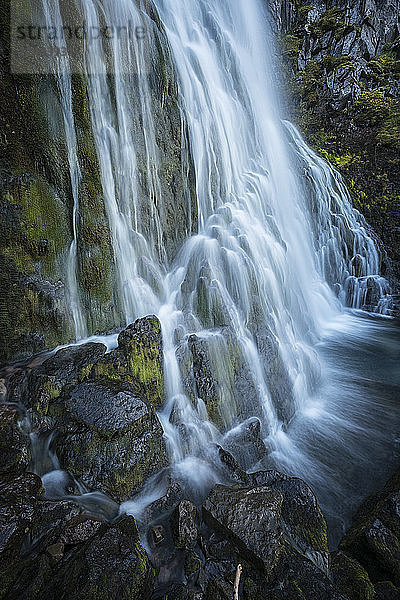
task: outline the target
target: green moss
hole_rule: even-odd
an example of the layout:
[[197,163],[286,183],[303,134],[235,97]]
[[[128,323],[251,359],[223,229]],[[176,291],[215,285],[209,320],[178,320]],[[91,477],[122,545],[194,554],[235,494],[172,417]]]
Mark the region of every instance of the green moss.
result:
[[337,40],[346,33],[346,30],[352,30],[353,28],[347,25],[344,20],[345,11],[343,9],[335,8],[330,8],[323,13],[321,17],[309,25],[309,30],[312,35],[318,38],[330,31],[333,31]]
[[60,396],[61,392],[61,388],[55,385],[50,381],[46,381],[46,382],[43,387],[47,392],[48,393],[51,400],[55,400],[56,399]]
[[291,34],[287,34],[282,37],[282,47],[284,55],[292,59],[297,59],[301,49],[302,43],[301,39],[297,36]]
[[365,570],[359,563],[342,552],[336,552],[332,554],[331,570],[334,584],[341,593],[351,600],[372,600],[376,597],[374,587],[368,576],[368,574]]
[[68,220],[63,205],[55,198],[55,193],[44,179],[39,177],[26,182],[22,181],[4,193],[3,200],[6,204],[17,207],[20,212],[20,224],[19,235],[10,242],[10,246],[5,250],[6,254],[15,256],[17,265],[22,269],[31,272],[34,261],[40,261],[44,268],[44,275],[54,274],[56,258],[64,251],[69,241],[69,232],[66,226]]

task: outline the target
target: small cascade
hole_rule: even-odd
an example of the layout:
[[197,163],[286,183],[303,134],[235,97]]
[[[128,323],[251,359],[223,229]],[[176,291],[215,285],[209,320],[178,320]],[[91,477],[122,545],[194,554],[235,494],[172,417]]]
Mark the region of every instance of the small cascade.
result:
[[46,26],[51,31],[57,31],[61,33],[47,42],[52,45],[54,60],[54,76],[58,86],[63,117],[72,195],[73,199],[72,220],[72,230],[73,238],[69,249],[67,263],[67,286],[75,331],[76,339],[86,338],[88,334],[85,316],[81,304],[77,271],[78,225],[79,198],[81,175],[77,151],[77,144],[72,99],[71,71],[63,27],[63,23],[58,0],[43,0],[43,9]]
[[290,144],[293,150],[294,156],[299,162],[299,171],[303,170],[304,194],[308,199],[309,221],[315,237],[315,248],[320,260],[320,268],[325,279],[335,291],[343,305],[353,308],[363,309],[382,314],[390,314],[392,306],[392,299],[390,287],[386,279],[380,275],[382,258],[375,239],[363,216],[352,207],[349,194],[339,174],[325,161],[309,148],[291,123],[286,122]]

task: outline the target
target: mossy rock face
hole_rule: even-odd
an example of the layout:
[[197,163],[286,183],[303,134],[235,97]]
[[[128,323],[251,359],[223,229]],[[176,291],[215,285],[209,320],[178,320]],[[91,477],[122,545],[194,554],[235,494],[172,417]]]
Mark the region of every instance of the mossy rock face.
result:
[[132,517],[124,517],[111,524],[105,523],[99,518],[83,514],[75,504],[69,501],[48,502],[42,495],[41,479],[32,473],[14,477],[2,477],[0,482],[1,496],[0,502],[1,506],[0,531],[2,541],[0,575],[0,598],[10,600],[40,600],[46,597],[50,600],[82,599],[103,600],[141,598],[149,600],[153,592],[154,582],[154,572],[145,551],[141,545],[136,524]]
[[[238,423],[254,417],[263,418],[260,408],[259,391],[256,387],[246,352],[228,326],[220,329],[215,329],[204,337],[199,334],[192,334],[178,345],[177,356],[181,371],[185,393],[196,407],[199,398],[204,403],[209,420],[223,433]],[[278,416],[287,423],[293,415],[292,391],[290,381],[275,338],[270,329],[264,325],[254,306],[251,327],[254,332],[254,339],[262,358],[262,367]],[[252,466],[249,462],[254,457],[253,465],[266,454],[266,449],[260,437],[254,436],[253,440],[248,439],[248,452],[235,452],[233,445],[231,450],[244,468]],[[179,420],[179,406],[174,414],[174,419]]]
[[81,345],[68,347],[60,350],[55,354],[46,360],[30,374],[28,383],[29,393],[26,393],[23,400],[27,407],[34,410],[40,418],[47,415],[52,402],[59,398],[65,389],[70,389],[83,380],[92,367],[94,363],[102,357],[106,351],[106,347],[102,344],[90,343]]
[[370,580],[366,571],[359,563],[342,552],[339,551],[332,554],[331,567],[331,574],[336,587],[340,592],[350,600],[374,600],[375,596],[375,592],[374,587]]
[[0,405],[0,473],[20,473],[26,470],[30,460],[30,438],[22,432],[18,425],[19,416],[17,410],[10,406]]
[[0,192],[0,209],[4,217],[0,223],[1,244],[0,253],[1,273],[0,277],[3,291],[0,315],[0,334],[3,339],[0,357],[0,361],[8,359],[20,351],[25,354],[41,350],[45,347],[54,346],[72,335],[64,285],[58,276],[63,272],[62,255],[66,252],[69,237],[68,218],[65,208],[57,196],[55,189],[50,187],[47,181],[41,177],[27,175],[2,184],[3,188]]
[[151,405],[135,395],[134,388],[128,384],[105,382],[101,383],[88,381],[78,385],[63,399],[50,404],[48,415],[54,418],[57,424],[58,435],[56,445],[56,452],[62,468],[69,471],[90,489],[103,491],[118,502],[123,501],[139,490],[150,476],[168,464],[162,427]]
[[[213,335],[203,338],[199,335],[193,334],[178,347],[177,356],[181,369],[185,391],[196,408],[199,399],[204,403],[209,420],[222,432],[230,428],[236,419],[243,419],[257,411],[257,396],[256,391],[249,375],[249,369],[237,343],[228,328],[220,330],[214,330]],[[173,415],[176,423],[179,423],[179,406]],[[246,399],[244,403],[244,392]]]
[[92,379],[103,379],[118,382],[127,382],[134,386],[136,392],[143,397],[156,408],[162,407],[164,400],[163,351],[161,325],[157,317],[150,316],[139,319],[121,332],[118,338],[118,348],[105,356],[103,360],[98,361],[87,375]]
[[69,598],[75,600],[110,600],[117,598],[124,600],[129,600],[133,598],[150,599],[153,591],[154,583],[154,572],[145,551],[141,545],[135,521],[132,517],[125,517],[114,524],[105,526],[100,529],[93,539],[86,544],[68,561],[59,568],[52,581],[48,582],[43,591],[52,598]]
[[[46,347],[52,347],[71,338],[70,315],[64,291],[64,256],[71,238],[69,191],[69,172],[65,140],[53,131],[49,121],[58,122],[63,119],[54,80],[50,77],[34,75],[20,75],[10,72],[10,1],[2,3],[0,18],[0,93],[3,100],[0,109],[0,209],[2,217],[0,221],[1,246],[0,250],[2,299],[0,314],[1,362],[15,357],[32,354]],[[34,290],[27,282],[27,278],[34,276],[39,283]]]
[[400,521],[398,509],[400,490],[400,472],[396,472],[381,491],[367,499],[358,512],[351,527],[343,539],[339,547],[341,551],[358,561],[367,572],[373,584],[379,581],[389,581],[396,587],[400,587]]

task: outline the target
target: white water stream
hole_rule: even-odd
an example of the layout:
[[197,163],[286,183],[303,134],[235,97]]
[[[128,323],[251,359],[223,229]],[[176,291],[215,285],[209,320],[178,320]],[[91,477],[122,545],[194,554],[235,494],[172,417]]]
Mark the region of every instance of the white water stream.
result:
[[[90,111],[118,280],[118,294],[126,323],[152,312],[158,315],[162,324],[165,361],[166,403],[160,415],[173,464],[194,489],[209,485],[214,476],[215,442],[225,444],[252,416],[260,420],[262,438],[270,454],[267,463],[304,477],[313,484],[328,509],[344,503],[349,487],[341,484],[332,503],[328,497],[337,475],[329,460],[329,447],[335,454],[339,437],[343,442],[343,456],[364,467],[374,443],[381,443],[383,457],[389,450],[372,419],[375,410],[384,423],[384,412],[367,400],[362,404],[361,374],[351,362],[339,365],[335,347],[353,347],[360,351],[370,338],[380,345],[380,331],[395,335],[387,319],[370,320],[345,310],[367,308],[384,314],[390,310],[390,288],[379,274],[381,257],[362,217],[352,207],[348,193],[339,176],[307,146],[292,124],[281,121],[279,87],[274,58],[273,37],[262,0],[153,0],[169,43],[177,76],[182,117],[187,126],[196,184],[199,231],[185,241],[170,267],[162,241],[164,202],[147,63],[148,46],[136,38],[112,40],[112,77],[107,76],[107,59],[100,39],[87,45],[86,62]],[[150,39],[157,33],[152,22],[134,0],[80,0],[86,26],[99,27],[101,22],[116,24],[130,23],[148,27]],[[189,398],[183,358],[202,346],[218,387],[218,423],[211,423],[203,397]],[[79,178],[68,75],[59,75],[74,189]],[[138,189],[137,129],[145,140],[146,167],[152,228],[146,231]],[[71,296],[78,298],[77,276],[70,278]],[[348,403],[357,398],[363,407],[349,412]],[[241,366],[241,386],[232,363]],[[125,509],[134,513],[138,503],[126,503]],[[310,443],[310,429],[321,449]],[[54,6],[47,20],[58,18]],[[79,203],[74,195],[74,216]],[[76,256],[76,240],[70,250]]]

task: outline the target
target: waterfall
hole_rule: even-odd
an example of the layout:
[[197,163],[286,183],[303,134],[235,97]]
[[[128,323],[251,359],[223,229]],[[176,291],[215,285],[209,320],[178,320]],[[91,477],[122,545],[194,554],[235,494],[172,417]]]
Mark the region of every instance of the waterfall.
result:
[[[91,118],[117,275],[117,293],[125,323],[153,312],[161,319],[164,343],[166,403],[159,415],[168,441],[172,463],[195,485],[200,485],[204,466],[215,461],[215,443],[230,444],[240,428],[258,420],[262,441],[275,464],[311,477],[319,484],[316,460],[290,436],[290,425],[298,415],[319,413],[324,392],[331,394],[334,374],[322,344],[337,325],[350,336],[364,321],[344,308],[367,309],[383,313],[390,311],[390,290],[387,281],[379,275],[381,257],[378,247],[362,216],[352,208],[350,197],[338,173],[308,147],[292,124],[282,121],[272,35],[263,1],[255,0],[153,0],[164,32],[160,32],[146,11],[150,4],[126,0],[115,2],[80,0],[83,18],[88,28],[99,28],[102,23],[142,25],[148,30],[148,40],[113,38],[108,56],[100,39],[86,43],[85,64]],[[162,233],[166,211],[148,70],[154,39],[164,46],[166,36],[178,80],[180,114],[188,132],[189,143],[182,142],[182,153],[189,153],[195,172],[198,230],[184,241],[172,263],[168,261]],[[60,90],[65,111],[72,179],[79,188],[68,65],[63,63]],[[145,164],[147,203],[141,202],[138,162]],[[74,195],[74,236],[80,235],[75,225],[78,202]],[[202,388],[201,375],[206,371],[208,379]],[[248,461],[248,468],[255,468],[258,460]],[[70,255],[76,257],[76,237]]]
[[[248,414],[243,398],[226,384],[220,386],[229,398],[220,397],[221,411],[229,415],[221,427],[224,432],[245,416],[256,415],[261,421],[265,438],[274,437],[281,429],[280,398],[265,366],[264,344],[275,343],[274,359],[279,362],[289,383],[294,408],[301,408],[315,392],[321,382],[321,364],[315,348],[326,323],[342,311],[342,303],[358,309],[365,305],[367,295],[375,295],[378,310],[386,304],[387,284],[379,275],[378,252],[362,218],[352,207],[345,187],[336,173],[309,149],[291,124],[281,122],[273,56],[272,35],[262,3],[256,0],[223,2],[208,0],[155,0],[156,6],[167,35],[178,77],[182,114],[188,125],[191,150],[195,167],[199,218],[199,233],[187,241],[177,258],[175,268],[167,277],[169,303],[163,306],[160,313],[165,333],[173,319],[184,343],[187,335],[196,331],[199,340],[206,340],[210,357],[216,353],[220,364],[211,367],[218,381],[229,381],[229,364],[223,374],[220,366],[228,350],[221,345],[221,331],[231,331],[248,375],[249,384],[257,397]],[[181,421],[188,428],[189,411],[179,379],[176,355],[171,348],[166,357],[166,375],[172,379],[166,413],[183,414]],[[211,433],[198,423],[203,408],[199,406],[191,421],[192,447],[203,448]],[[193,443],[193,434],[201,438]],[[178,408],[174,411],[172,397]]]
[[80,182],[81,182],[81,173],[78,159],[76,134],[72,102],[72,92],[70,66],[65,38],[63,32],[63,23],[58,0],[43,0],[44,21],[48,27],[63,34],[48,41],[56,51],[54,55],[54,76],[59,89],[64,125],[67,149],[71,188],[73,200],[72,219],[72,228],[73,238],[69,249],[67,263],[67,288],[74,325],[76,339],[81,339],[87,336],[87,327],[80,300],[77,270],[78,220]]

